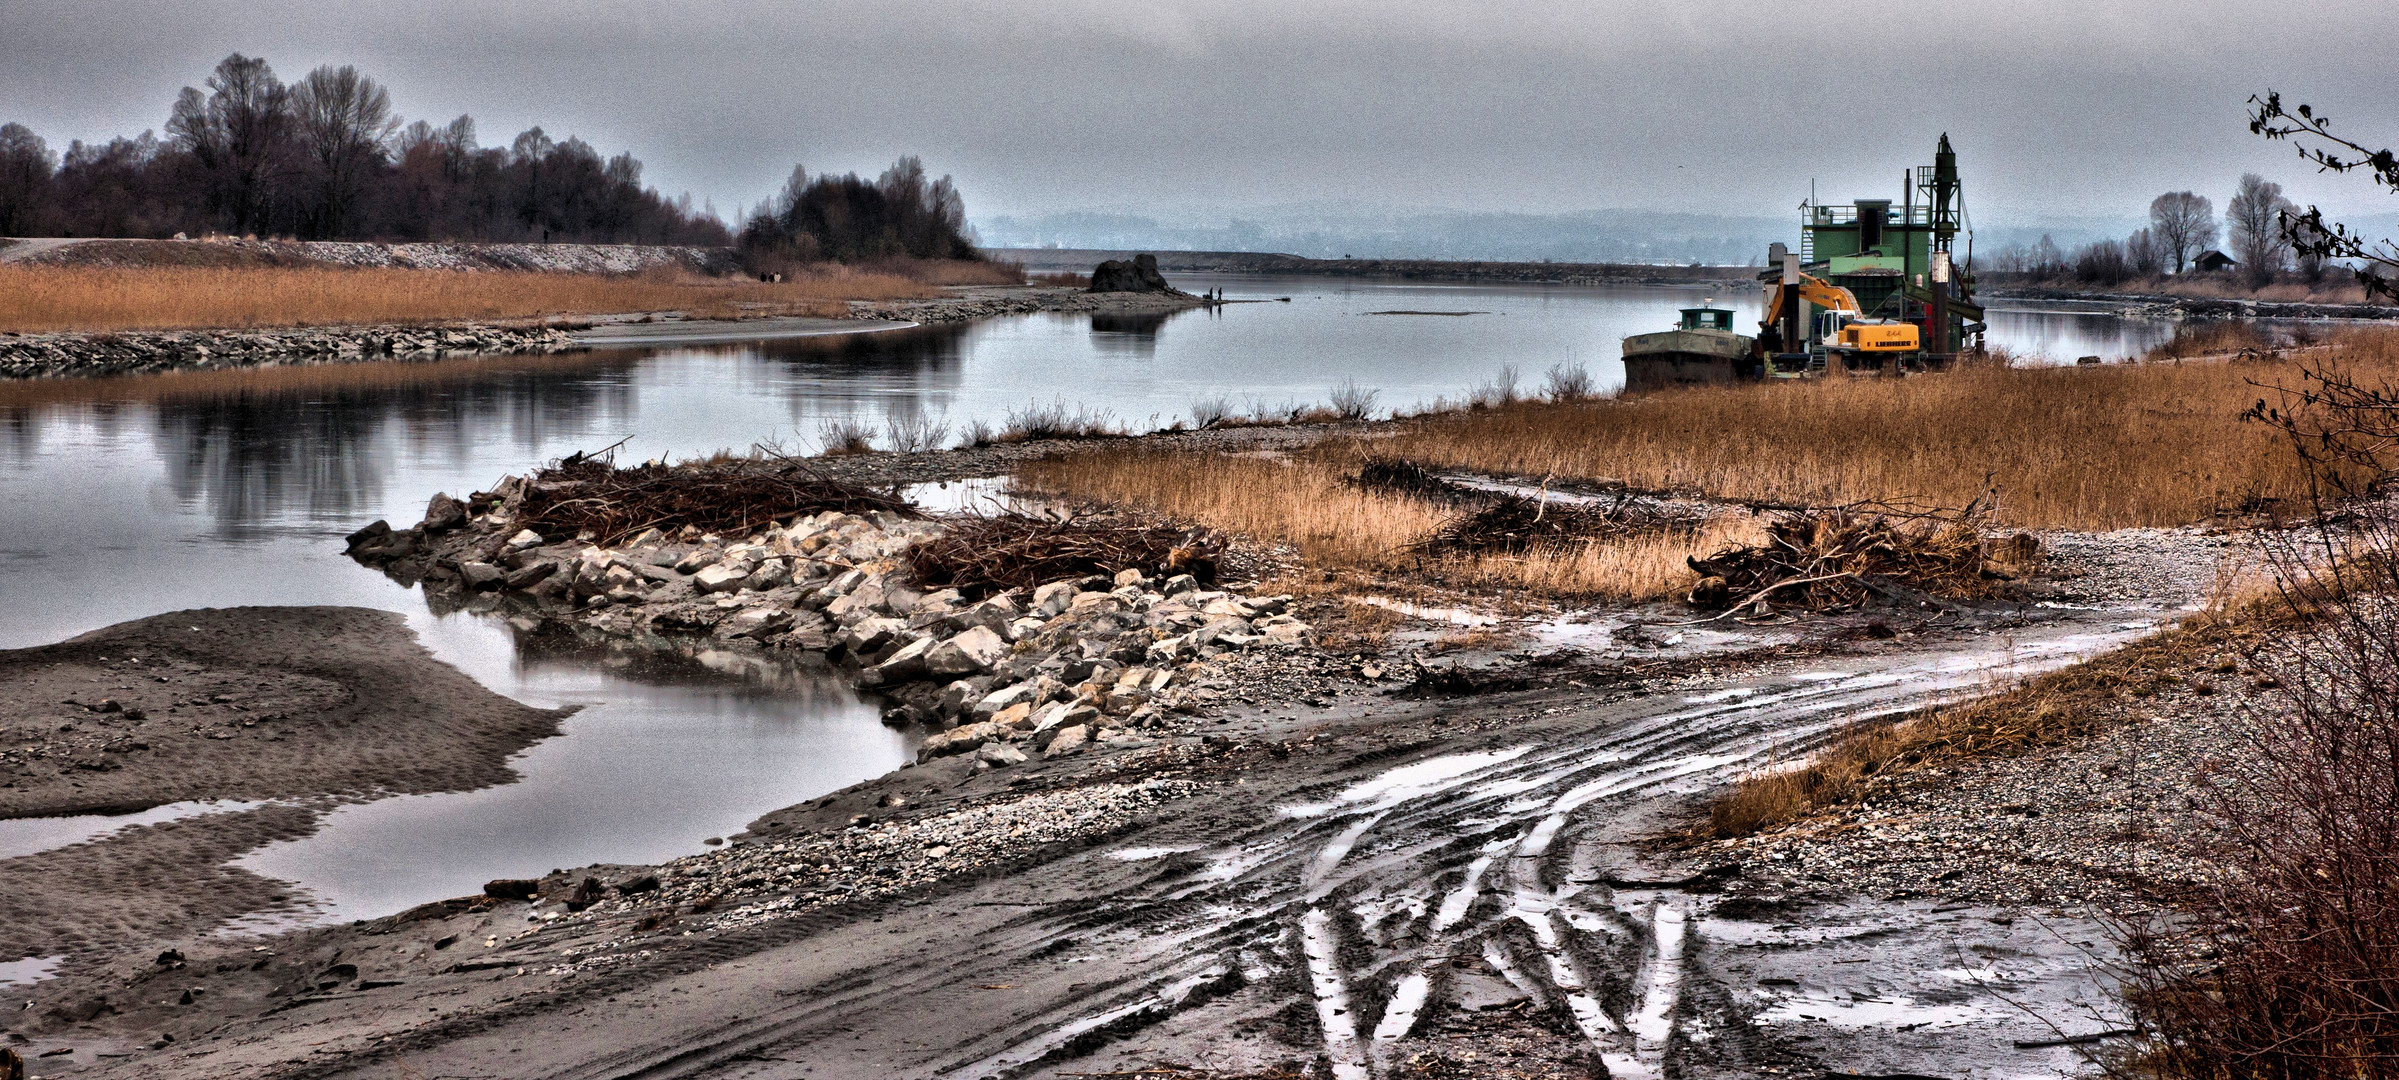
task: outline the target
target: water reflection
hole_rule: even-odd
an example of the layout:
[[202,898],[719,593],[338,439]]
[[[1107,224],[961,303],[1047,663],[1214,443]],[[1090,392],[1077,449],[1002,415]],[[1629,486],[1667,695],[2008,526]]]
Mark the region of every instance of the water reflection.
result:
[[1156,355],[1160,330],[1171,319],[1190,312],[1156,312],[1128,314],[1111,314],[1093,313],[1087,317],[1092,347],[1102,355],[1147,359]]
[[827,668],[691,643],[582,640],[569,633],[516,634],[498,619],[464,613],[411,619],[433,649],[503,694],[541,706],[586,705],[565,722],[563,735],[538,743],[512,762],[520,782],[473,791],[387,798],[333,809],[312,835],[263,847],[236,860],[244,868],[299,885],[318,903],[305,922],[381,916],[420,903],[477,892],[484,881],[600,862],[651,864],[700,850],[703,839],[737,832],[757,816],[887,772],[912,756],[917,738],[881,725],[878,711]]

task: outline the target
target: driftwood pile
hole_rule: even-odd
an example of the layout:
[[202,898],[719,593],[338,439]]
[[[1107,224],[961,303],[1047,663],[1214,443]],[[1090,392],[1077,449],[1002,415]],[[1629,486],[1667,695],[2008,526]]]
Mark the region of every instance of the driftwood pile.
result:
[[609,547],[651,528],[673,531],[689,525],[705,533],[738,536],[806,514],[834,510],[851,513],[878,511],[915,515],[918,511],[894,496],[826,478],[795,462],[737,461],[676,467],[652,464],[619,470],[605,457],[576,455],[529,477],[518,513],[524,525],[546,535],[592,534],[598,544]]
[[[1783,513],[1768,525],[1766,542],[1686,560],[1701,579],[1688,596],[1691,605],[1729,611],[1761,605],[1819,610],[1862,603],[1876,595],[1903,598],[1910,592],[1950,597],[1988,596],[2003,585],[1987,568],[1994,553],[1983,536],[1989,514],[1971,505],[1960,511],[1909,512],[1846,507]],[[2039,545],[2027,534],[2020,534],[1996,554],[2009,559],[2029,558]]]
[[911,546],[907,559],[917,582],[929,589],[954,588],[972,599],[1014,588],[1030,589],[1048,582],[1095,574],[1112,575],[1131,568],[1157,578],[1187,573],[1202,582],[1214,581],[1225,544],[1220,535],[1204,530],[1100,516],[1067,514],[1033,515],[1012,513],[945,519],[945,532]]

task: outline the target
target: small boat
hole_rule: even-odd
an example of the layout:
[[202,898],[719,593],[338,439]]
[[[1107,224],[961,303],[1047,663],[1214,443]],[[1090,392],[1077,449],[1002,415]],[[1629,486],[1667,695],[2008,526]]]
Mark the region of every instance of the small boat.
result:
[[1680,325],[1673,330],[1630,336],[1622,341],[1627,391],[1635,392],[1693,385],[1721,384],[1757,380],[1761,373],[1752,337],[1733,332],[1734,311],[1714,306],[1711,297],[1700,306],[1680,309]]

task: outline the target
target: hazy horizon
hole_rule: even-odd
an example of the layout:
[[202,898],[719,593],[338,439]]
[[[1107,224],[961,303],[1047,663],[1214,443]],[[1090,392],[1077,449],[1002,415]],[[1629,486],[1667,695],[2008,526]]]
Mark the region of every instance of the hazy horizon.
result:
[[1907,62],[1903,30],[1858,35],[1886,6],[1833,2],[1803,21],[1764,5],[1727,5],[1704,15],[1614,2],[1573,9],[1511,4],[1462,13],[1439,5],[1098,4],[906,6],[878,1],[791,7],[749,1],[676,12],[612,1],[574,8],[403,0],[362,8],[269,12],[229,2],[80,4],[19,0],[0,48],[0,120],[26,123],[54,147],[161,129],[173,96],[234,50],[267,57],[287,81],[322,63],[352,63],[388,85],[403,116],[437,121],[472,113],[487,145],[534,125],[643,159],[647,184],[711,201],[730,220],[777,187],[795,161],[815,172],[874,171],[909,152],[957,179],[977,223],[1086,211],[1205,221],[1322,202],[1380,213],[1584,214],[1640,209],[1740,219],[1787,219],[1812,182],[1827,199],[1895,195],[1902,168],[1927,161],[1943,131],[1956,141],[1977,226],[2039,228],[2046,222],[2136,219],[2156,192],[2191,188],[2223,205],[2243,171],[2258,171],[2341,216],[2393,210],[2359,178],[2325,177],[2244,128],[2246,95],[2271,87],[2329,110],[2344,131],[2376,146],[2399,143],[2399,112],[2376,43],[2399,40],[2399,5],[2318,1],[2271,21],[2228,3],[2031,4],[1950,14],[1921,34],[1923,62]]

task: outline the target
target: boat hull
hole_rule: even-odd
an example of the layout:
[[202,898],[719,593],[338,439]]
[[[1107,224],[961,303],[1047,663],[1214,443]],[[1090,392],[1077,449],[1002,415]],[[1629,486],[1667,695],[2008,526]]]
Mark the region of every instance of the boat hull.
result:
[[1712,385],[1756,380],[1762,377],[1762,369],[1752,357],[1752,338],[1720,330],[1682,329],[1630,336],[1622,342],[1627,391],[1636,392],[1687,386]]

